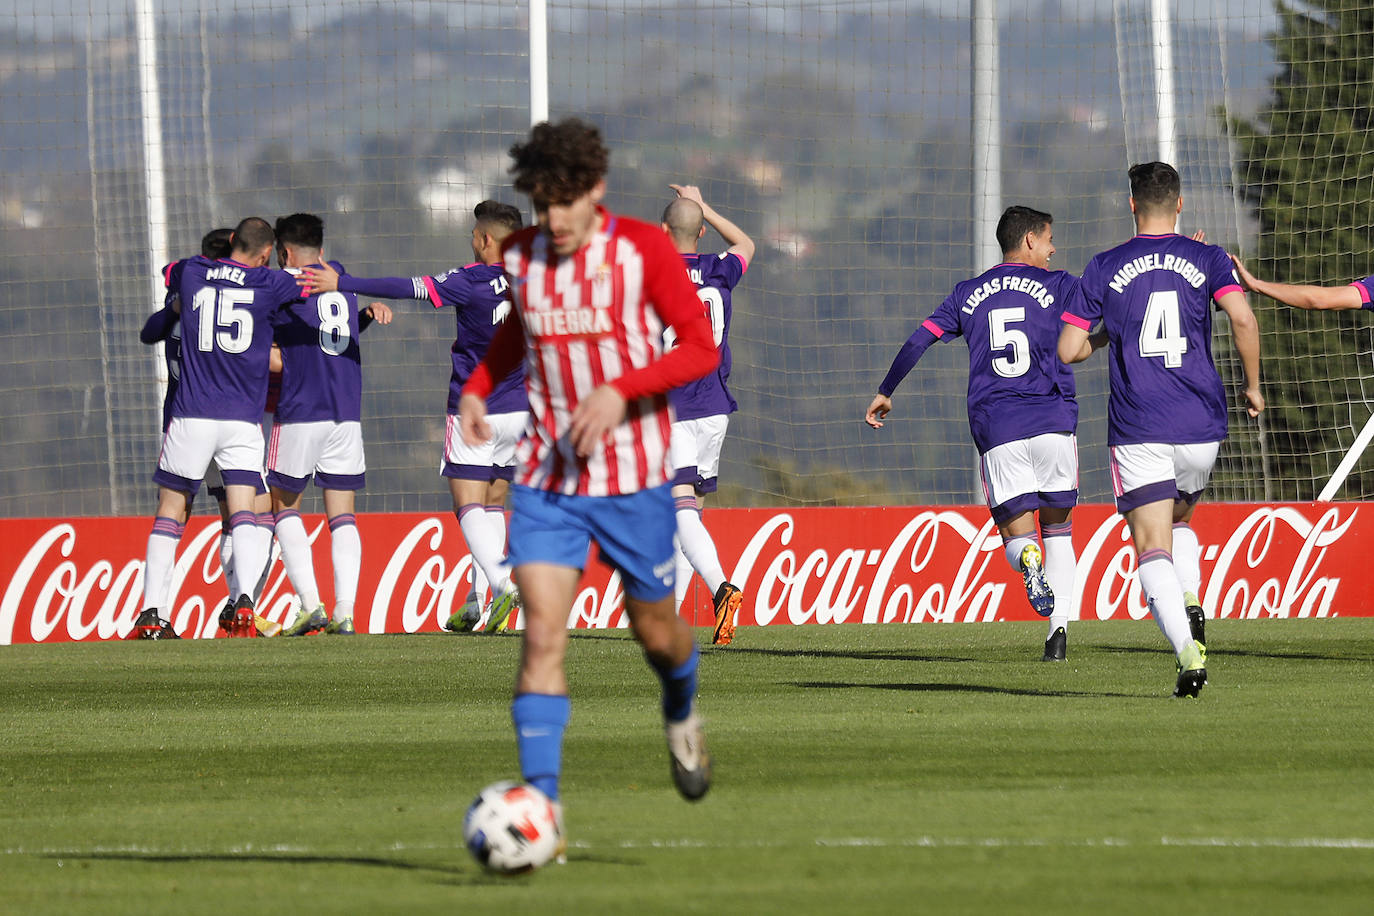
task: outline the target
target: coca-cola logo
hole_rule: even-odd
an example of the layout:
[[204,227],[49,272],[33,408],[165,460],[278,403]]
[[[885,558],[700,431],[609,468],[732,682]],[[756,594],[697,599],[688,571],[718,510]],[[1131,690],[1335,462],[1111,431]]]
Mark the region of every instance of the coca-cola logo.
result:
[[[1001,539],[983,509],[713,510],[708,516],[722,557],[736,557],[729,579],[746,591],[739,622],[758,625],[911,622],[966,622],[1032,618],[1019,582],[1002,558]],[[1343,581],[1362,581],[1364,558],[1350,533],[1362,504],[1206,506],[1195,526],[1202,544],[1202,604],[1220,618],[1374,615],[1374,595],[1342,591]],[[124,638],[142,609],[146,519],[91,519],[70,521],[0,520],[9,550],[0,561],[6,579],[0,605],[0,643]],[[454,522],[442,517],[395,515],[363,518],[366,546],[355,619],[359,633],[436,631],[464,603],[474,563]],[[1087,505],[1076,511],[1077,576],[1074,595],[1080,619],[1138,619],[1147,615],[1137,582],[1135,556],[1124,521],[1108,507]],[[217,637],[219,612],[226,598],[220,566],[218,523],[195,522],[183,539],[168,584],[170,620],[183,637]],[[570,628],[607,628],[627,626],[620,577],[590,560],[567,618]],[[257,611],[276,622],[287,622],[298,604],[280,563],[273,563]],[[320,570],[328,567],[323,519],[307,528]]]

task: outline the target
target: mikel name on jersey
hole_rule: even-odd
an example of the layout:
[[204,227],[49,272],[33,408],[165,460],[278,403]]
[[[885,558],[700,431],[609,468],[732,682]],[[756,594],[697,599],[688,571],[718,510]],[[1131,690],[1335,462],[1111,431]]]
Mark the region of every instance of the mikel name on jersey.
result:
[[246,283],[246,268],[228,264],[223,264],[210,268],[206,273],[206,281],[223,280],[241,286]]

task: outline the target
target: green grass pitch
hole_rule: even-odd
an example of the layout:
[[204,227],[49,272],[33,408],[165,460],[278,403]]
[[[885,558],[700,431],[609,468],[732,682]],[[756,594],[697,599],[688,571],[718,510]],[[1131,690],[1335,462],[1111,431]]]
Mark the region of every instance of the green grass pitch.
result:
[[569,863],[515,879],[484,874],[461,847],[460,826],[466,805],[483,784],[518,774],[507,706],[519,642],[514,636],[375,636],[0,647],[0,913],[26,913],[710,913],[1367,913],[1374,898],[1374,620],[1208,622],[1210,683],[1198,700],[1171,700],[1175,664],[1150,621],[1074,624],[1065,665],[1040,663],[1041,624],[863,626],[744,628],[729,648],[703,647],[700,703],[716,765],[713,791],[698,805],[679,800],[671,785],[659,718],[657,682],[624,632],[578,632],[569,649],[574,712],[563,752]]

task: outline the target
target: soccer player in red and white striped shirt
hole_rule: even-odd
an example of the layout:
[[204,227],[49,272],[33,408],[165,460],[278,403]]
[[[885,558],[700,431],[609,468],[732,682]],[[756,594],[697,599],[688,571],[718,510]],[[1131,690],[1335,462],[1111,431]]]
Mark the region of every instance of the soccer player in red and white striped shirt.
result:
[[[534,127],[527,142],[511,147],[516,189],[531,198],[539,223],[508,237],[502,248],[515,320],[505,321],[465,388],[459,405],[461,433],[472,444],[488,438],[484,399],[496,382],[523,359],[532,418],[518,451],[508,549],[525,616],[522,657],[512,709],[523,776],[557,803],[562,737],[571,710],[564,667],[568,619],[591,541],[597,541],[601,558],[622,574],[630,626],[663,684],[663,710],[675,784],[687,799],[699,799],[709,788],[710,763],[695,706],[698,654],[690,628],[673,603],[675,518],[671,493],[669,390],[714,370],[718,360],[711,329],[674,248],[659,227],[614,214],[602,207],[609,154],[596,127],[570,119]],[[673,329],[679,344],[666,354],[661,343],[665,326]]]

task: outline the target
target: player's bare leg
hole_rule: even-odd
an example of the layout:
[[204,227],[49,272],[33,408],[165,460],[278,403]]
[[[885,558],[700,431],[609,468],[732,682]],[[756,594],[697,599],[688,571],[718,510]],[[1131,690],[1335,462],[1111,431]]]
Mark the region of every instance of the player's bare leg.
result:
[[1172,558],[1172,535],[1174,511],[1174,500],[1157,500],[1129,510],[1125,514],[1137,550],[1139,583],[1152,615],[1176,654],[1180,671],[1175,696],[1195,696],[1202,685],[1206,683],[1206,672],[1200,651],[1192,639],[1184,606],[1183,593]]
[[355,631],[353,621],[362,555],[362,547],[355,516],[355,491],[324,488],[323,500],[330,532],[335,601],[331,619],[325,632],[332,635],[353,635]]
[[632,630],[663,684],[663,711],[673,779],[680,793],[689,800],[699,800],[709,790],[711,775],[711,759],[706,746],[701,721],[694,708],[697,682],[698,653],[689,624],[676,613],[676,607],[671,594],[654,601],[643,601],[627,596],[626,607]]

